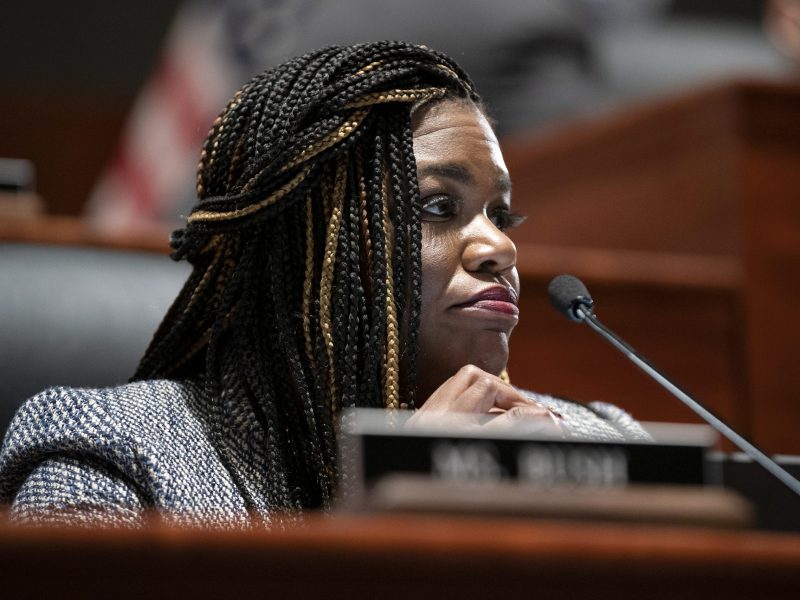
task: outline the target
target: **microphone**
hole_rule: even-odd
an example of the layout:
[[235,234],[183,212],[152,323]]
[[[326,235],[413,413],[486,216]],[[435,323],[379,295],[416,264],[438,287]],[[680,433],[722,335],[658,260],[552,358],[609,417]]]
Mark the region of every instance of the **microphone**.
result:
[[571,321],[584,322],[599,335],[628,357],[636,365],[702,418],[706,422],[738,447],[754,461],[759,464],[793,491],[800,497],[800,482],[796,479],[761,450],[742,436],[720,418],[673,383],[634,349],[599,321],[594,314],[594,303],[585,285],[576,277],[565,273],[554,278],[548,286],[548,292],[551,303],[555,309]]
[[573,322],[579,322],[583,320],[582,312],[592,312],[594,303],[585,285],[577,278],[571,275],[565,274],[553,278],[548,287],[548,293],[551,303],[556,310]]

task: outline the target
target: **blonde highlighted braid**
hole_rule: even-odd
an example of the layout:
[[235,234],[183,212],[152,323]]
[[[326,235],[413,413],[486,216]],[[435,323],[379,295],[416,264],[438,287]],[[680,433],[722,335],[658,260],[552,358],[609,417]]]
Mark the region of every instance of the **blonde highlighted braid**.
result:
[[172,234],[173,258],[189,260],[195,267],[140,363],[135,378],[200,377],[207,393],[249,403],[268,439],[269,461],[263,467],[272,486],[266,492],[270,506],[286,509],[328,505],[334,487],[336,456],[333,416],[342,406],[413,407],[416,388],[417,331],[421,306],[421,245],[419,196],[409,114],[413,105],[448,96],[479,101],[470,80],[452,60],[427,48],[398,42],[382,42],[318,50],[267,71],[242,87],[211,127],[198,163],[198,200],[184,228]]

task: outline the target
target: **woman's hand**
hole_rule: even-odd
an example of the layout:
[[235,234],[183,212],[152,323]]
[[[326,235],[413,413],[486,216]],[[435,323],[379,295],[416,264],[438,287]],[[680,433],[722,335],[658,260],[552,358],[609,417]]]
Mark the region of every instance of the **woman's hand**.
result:
[[[539,432],[558,435],[564,435],[560,415],[550,409],[527,398],[497,376],[488,373],[473,365],[466,365],[441,385],[409,419],[408,425],[454,425],[480,429],[487,432],[503,429],[513,425],[534,433]],[[486,414],[496,414],[495,418],[487,419]]]

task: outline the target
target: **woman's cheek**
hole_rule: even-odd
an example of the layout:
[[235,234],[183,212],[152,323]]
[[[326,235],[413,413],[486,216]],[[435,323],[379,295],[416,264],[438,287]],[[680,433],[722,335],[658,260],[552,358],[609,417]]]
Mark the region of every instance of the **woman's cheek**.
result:
[[423,300],[438,296],[438,291],[447,286],[448,280],[449,264],[452,260],[452,249],[447,236],[432,234],[429,227],[423,227],[422,246],[422,290]]

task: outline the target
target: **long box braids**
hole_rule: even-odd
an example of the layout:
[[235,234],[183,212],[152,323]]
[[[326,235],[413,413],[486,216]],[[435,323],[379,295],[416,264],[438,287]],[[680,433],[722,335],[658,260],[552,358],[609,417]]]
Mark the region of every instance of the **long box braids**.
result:
[[416,384],[417,333],[421,307],[421,244],[420,203],[410,121],[412,106],[446,96],[479,100],[470,79],[450,58],[424,47],[397,42],[380,42],[315,51],[260,74],[241,88],[213,124],[202,150],[197,177],[198,200],[184,228],[172,234],[173,259],[191,261],[194,270],[158,329],[133,379],[201,377],[208,395],[233,395],[251,404],[265,432],[269,451],[270,504],[286,509],[328,505],[336,482],[336,451],[333,415],[343,407],[413,407]]

